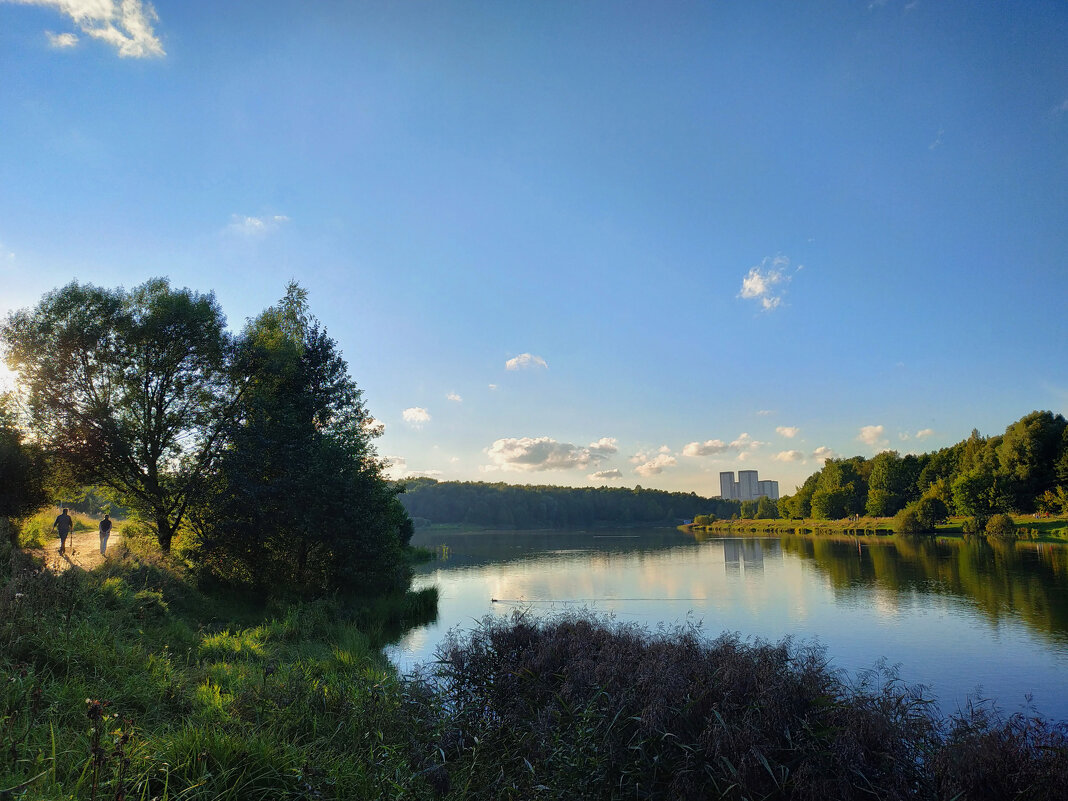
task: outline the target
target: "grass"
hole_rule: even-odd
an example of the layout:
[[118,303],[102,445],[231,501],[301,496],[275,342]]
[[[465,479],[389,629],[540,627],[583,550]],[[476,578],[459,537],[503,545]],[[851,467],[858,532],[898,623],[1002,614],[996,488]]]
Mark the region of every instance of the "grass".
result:
[[[718,520],[706,526],[684,526],[680,528],[697,533],[724,535],[769,534],[846,534],[852,536],[873,536],[893,534],[893,517],[880,518],[864,516],[856,520],[817,520],[813,519],[795,520]],[[1032,515],[1013,515],[1018,537],[1051,543],[1068,541],[1068,516],[1036,518]],[[964,517],[953,517],[942,524],[938,524],[934,533],[941,536],[963,536]]]
[[630,798],[677,799],[1031,799],[1058,798],[1068,779],[1068,733],[1038,717],[1003,718],[986,705],[943,720],[920,690],[903,686],[891,672],[875,672],[856,683],[832,670],[819,650],[726,637],[710,642],[691,629],[655,632],[584,617],[487,619],[466,636],[454,632],[420,677],[398,677],[379,649],[406,627],[434,618],[435,591],[374,599],[343,597],[262,607],[240,598],[201,591],[178,559],[163,557],[132,536],[99,569],[50,574],[24,554],[0,542],[0,799],[508,799]]

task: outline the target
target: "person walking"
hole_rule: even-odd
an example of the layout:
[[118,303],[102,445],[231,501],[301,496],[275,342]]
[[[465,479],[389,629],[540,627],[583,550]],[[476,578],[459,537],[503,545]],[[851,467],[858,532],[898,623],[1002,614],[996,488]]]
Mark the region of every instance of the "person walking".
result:
[[101,555],[106,555],[107,542],[112,528],[112,522],[110,519],[108,514],[105,514],[99,525],[100,551]]
[[63,508],[62,512],[56,519],[53,524],[52,529],[57,530],[60,540],[59,552],[62,556],[65,552],[65,542],[73,527],[73,519],[69,516],[67,508]]

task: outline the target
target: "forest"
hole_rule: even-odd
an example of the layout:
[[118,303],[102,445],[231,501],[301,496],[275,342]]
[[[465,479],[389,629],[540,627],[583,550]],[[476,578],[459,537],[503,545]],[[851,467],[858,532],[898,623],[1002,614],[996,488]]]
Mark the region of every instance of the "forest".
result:
[[539,485],[514,485],[502,483],[439,481],[429,478],[417,478],[406,481],[406,491],[398,497],[417,527],[432,524],[459,524],[509,529],[571,528],[669,524],[674,525],[711,510],[719,517],[728,517],[739,512],[740,503],[686,493],[641,488],[581,488]]

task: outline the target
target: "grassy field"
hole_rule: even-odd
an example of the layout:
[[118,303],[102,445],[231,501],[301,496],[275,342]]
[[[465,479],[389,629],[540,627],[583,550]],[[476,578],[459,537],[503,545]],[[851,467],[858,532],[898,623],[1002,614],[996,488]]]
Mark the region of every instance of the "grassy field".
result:
[[[707,526],[684,526],[686,530],[719,535],[762,534],[845,534],[853,536],[893,535],[893,518],[860,517],[856,520],[817,520],[813,519],[795,520],[718,520]],[[1013,519],[1017,526],[1017,537],[1044,542],[1068,542],[1068,517],[1062,516],[1036,519],[1033,515],[1014,515]],[[942,536],[963,536],[964,517],[957,517],[937,526],[934,534]]]

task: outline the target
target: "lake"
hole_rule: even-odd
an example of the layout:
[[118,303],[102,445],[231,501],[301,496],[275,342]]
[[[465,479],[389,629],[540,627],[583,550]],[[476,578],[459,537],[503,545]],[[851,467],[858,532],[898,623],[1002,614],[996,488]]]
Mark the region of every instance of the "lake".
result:
[[402,670],[433,658],[434,649],[450,628],[470,628],[485,615],[508,615],[518,608],[549,615],[579,608],[652,627],[694,622],[711,638],[725,631],[776,641],[787,636],[825,646],[833,665],[854,675],[885,660],[909,683],[924,683],[946,713],[978,695],[996,700],[1004,712],[1025,710],[1029,694],[1035,709],[1053,718],[1068,719],[1068,547],[1028,543],[1000,545],[949,539],[941,541],[800,536],[728,538],[698,537],[671,529],[619,531],[417,533],[412,543],[438,550],[437,560],[418,566],[413,587],[437,586],[440,596],[437,622],[411,631],[387,653]]

